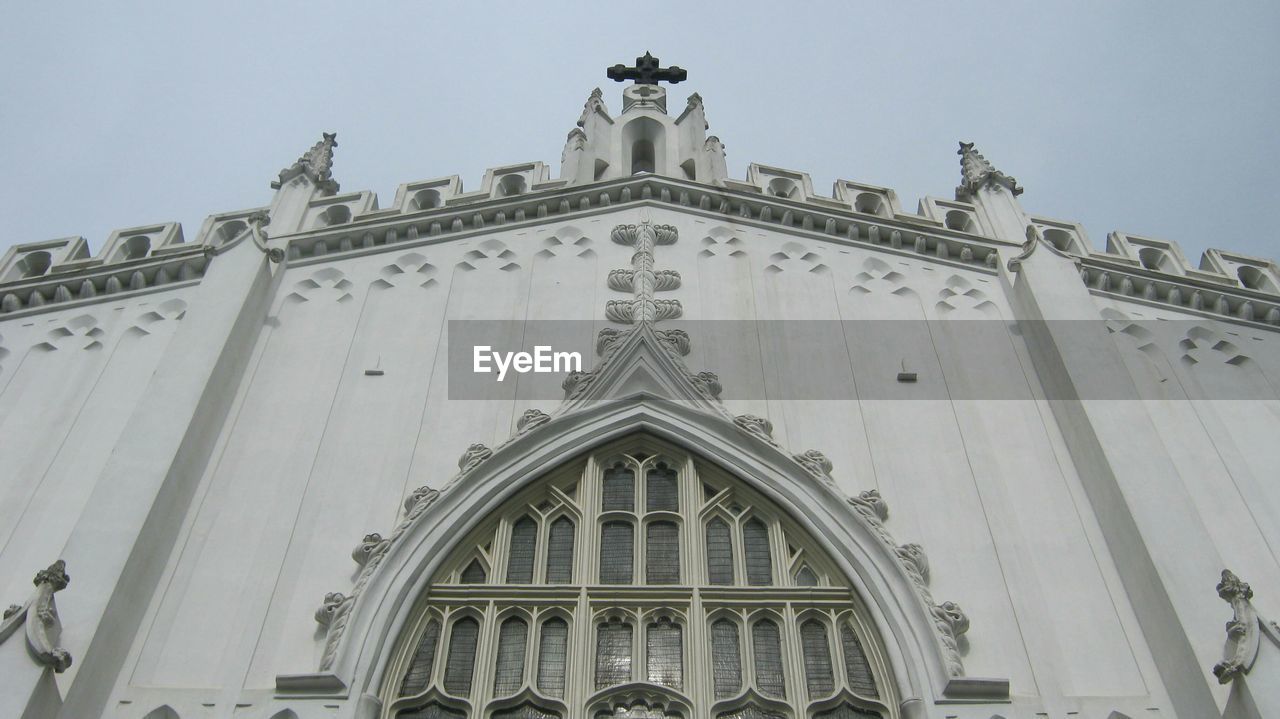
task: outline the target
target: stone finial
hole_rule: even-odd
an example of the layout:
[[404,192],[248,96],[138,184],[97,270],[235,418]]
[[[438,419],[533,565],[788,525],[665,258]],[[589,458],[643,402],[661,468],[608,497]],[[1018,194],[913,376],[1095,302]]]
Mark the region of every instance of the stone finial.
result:
[[290,166],[281,171],[278,180],[271,182],[271,189],[279,189],[292,179],[301,175],[306,175],[322,190],[327,194],[337,193],[340,185],[332,178],[333,150],[337,147],[336,133],[322,133],[322,140],[316,143]]
[[602,90],[598,87],[592,91],[584,105],[583,110],[576,124],[579,128],[584,128],[587,120],[594,111],[601,110],[607,114],[607,109],[602,98]]
[[1018,185],[1016,179],[998,170],[980,153],[975,148],[974,143],[961,141],[958,153],[961,159],[962,182],[956,189],[956,199],[967,200],[973,197],[979,188],[988,184],[993,184],[1009,190],[1015,196],[1022,194],[1023,188]]

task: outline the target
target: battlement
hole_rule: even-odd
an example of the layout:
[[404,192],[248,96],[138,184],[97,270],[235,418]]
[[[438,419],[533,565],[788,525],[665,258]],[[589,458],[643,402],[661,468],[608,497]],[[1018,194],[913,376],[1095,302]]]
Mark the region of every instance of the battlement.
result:
[[[331,172],[336,135],[329,133],[271,184],[278,190],[272,205],[270,235],[292,262],[336,253],[375,251],[381,246],[484,231],[503,225],[599,211],[610,206],[638,202],[668,204],[730,217],[739,222],[782,225],[796,230],[989,269],[999,266],[999,251],[1022,245],[1023,231],[1082,261],[1082,277],[1095,289],[1245,320],[1280,324],[1280,269],[1274,261],[1211,248],[1194,267],[1175,243],[1118,232],[1110,232],[1105,250],[1094,249],[1079,223],[1027,215],[1016,200],[1023,188],[983,157],[971,143],[961,143],[961,183],[952,199],[924,196],[913,213],[905,212],[894,189],[845,179],[836,180],[829,196],[817,193],[807,172],[753,163],[741,181],[723,174],[724,145],[707,131],[702,99],[695,92],[677,119],[667,116],[665,91],[658,89],[630,100],[616,119],[608,113],[599,90],[591,94],[569,139],[561,175],[557,179],[541,160],[486,169],[478,189],[467,192],[459,175],[402,183],[389,207],[380,209],[377,195],[370,191],[340,193]],[[263,207],[209,216],[193,242],[185,243],[180,225],[169,223],[115,230],[93,257],[84,238],[72,237],[14,246],[0,261],[0,314],[123,291],[136,291],[200,276],[207,255],[248,231],[248,218]]]

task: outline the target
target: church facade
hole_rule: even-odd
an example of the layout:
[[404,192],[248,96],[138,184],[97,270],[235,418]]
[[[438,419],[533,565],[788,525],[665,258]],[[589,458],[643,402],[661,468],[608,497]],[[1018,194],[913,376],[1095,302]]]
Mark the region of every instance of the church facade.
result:
[[[616,113],[593,91],[566,141],[558,177],[541,161],[489,169],[475,191],[455,176],[405,183],[386,207],[370,191],[343,192],[334,176],[335,135],[327,134],[275,180],[270,205],[211,215],[189,241],[176,223],[116,230],[95,255],[80,237],[15,245],[0,264],[0,598],[0,717],[207,719],[1194,719],[1280,716],[1280,491],[1280,267],[1270,260],[1212,249],[1194,266],[1172,242],[1114,232],[1099,252],[1076,223],[1027,214],[1018,183],[964,142],[953,199],[925,197],[911,213],[892,189],[842,179],[824,196],[803,172],[754,164],[734,180],[697,94],[669,108],[667,85],[686,76],[648,56],[609,75],[627,81]],[[494,351],[545,347],[582,361],[544,371],[479,372],[479,337]]]

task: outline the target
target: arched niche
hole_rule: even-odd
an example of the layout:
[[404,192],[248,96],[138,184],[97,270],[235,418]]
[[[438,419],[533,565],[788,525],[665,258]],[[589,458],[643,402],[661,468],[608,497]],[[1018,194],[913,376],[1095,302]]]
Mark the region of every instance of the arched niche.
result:
[[652,118],[646,117],[638,117],[623,127],[621,133],[623,167],[627,174],[633,175],[645,172],[657,174],[666,174],[668,170],[667,166],[667,156],[666,131],[662,124]]
[[[868,635],[877,638],[885,670],[885,694],[907,704],[940,698],[951,677],[932,618],[894,550],[868,521],[853,510],[833,484],[816,478],[775,446],[745,432],[728,419],[699,408],[660,400],[635,399],[589,405],[515,438],[494,450],[494,454],[447,489],[398,534],[375,570],[360,578],[361,591],[341,621],[342,632],[329,638],[324,667],[357,692],[378,694],[399,680],[393,674],[404,667],[386,659],[420,629],[423,601],[440,572],[448,573],[461,542],[499,515],[508,501],[568,461],[617,441],[641,435],[674,447],[732,477],[768,502],[826,554],[832,574],[841,577],[855,598]],[[441,695],[437,700],[444,705],[457,700]],[[491,571],[499,575],[505,568],[497,565]]]

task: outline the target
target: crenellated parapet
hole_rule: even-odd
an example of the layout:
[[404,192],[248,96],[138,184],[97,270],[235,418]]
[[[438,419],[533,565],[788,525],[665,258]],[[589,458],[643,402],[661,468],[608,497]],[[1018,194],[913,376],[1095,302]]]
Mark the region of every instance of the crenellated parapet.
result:
[[1079,258],[1081,279],[1093,292],[1210,316],[1225,320],[1280,326],[1280,268],[1275,261],[1216,249],[1206,250],[1198,266],[1192,265],[1176,242],[1118,232],[1109,233],[1106,251],[1092,249],[1081,225],[1032,216],[1027,237],[1039,239],[1059,252]]
[[45,306],[93,303],[106,296],[149,291],[175,284],[198,280],[203,274],[208,261],[204,242],[184,243],[181,226],[176,222],[114,230],[97,255],[90,255],[88,244],[82,236],[12,246],[0,261],[0,315],[39,310]]

